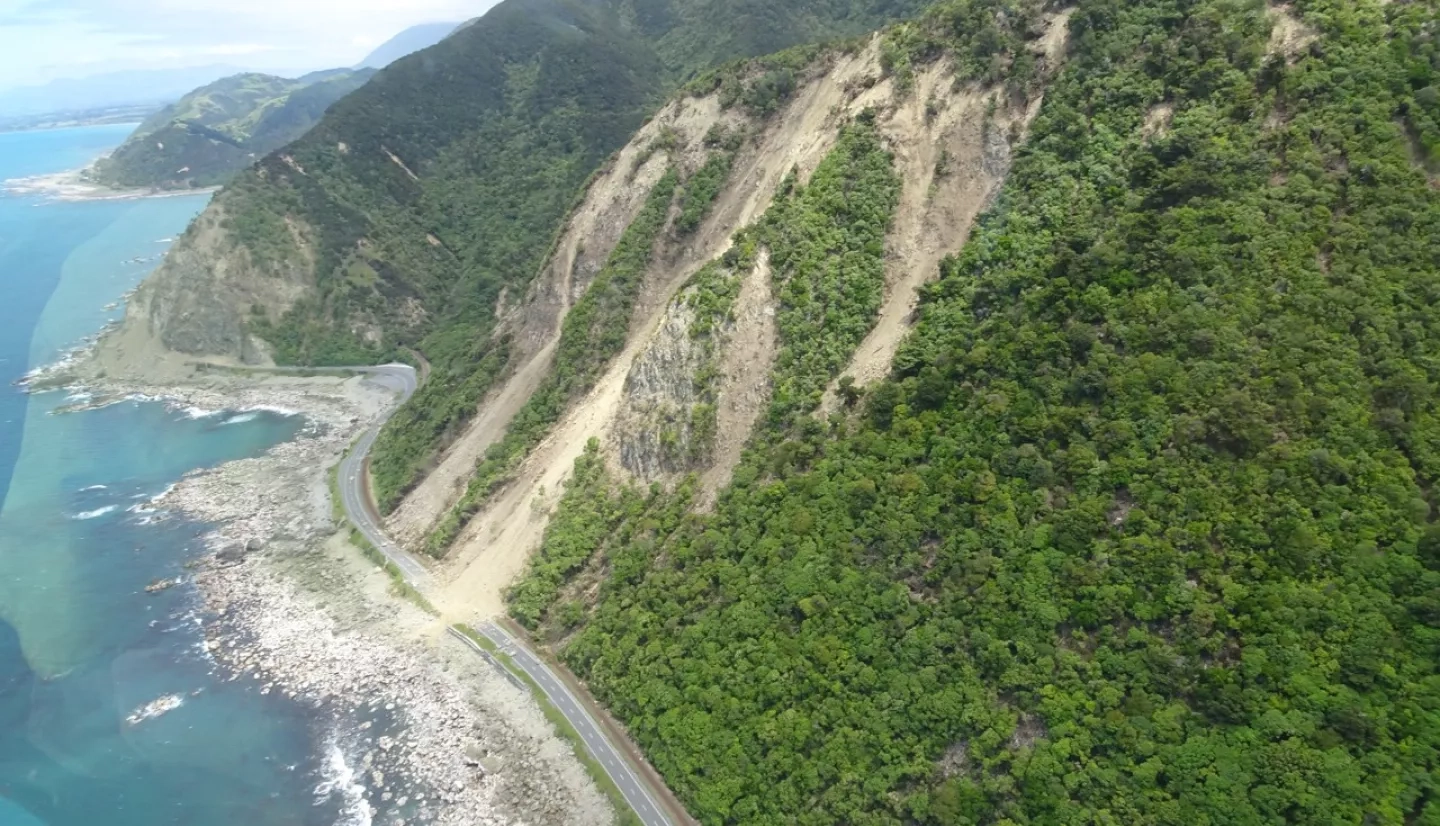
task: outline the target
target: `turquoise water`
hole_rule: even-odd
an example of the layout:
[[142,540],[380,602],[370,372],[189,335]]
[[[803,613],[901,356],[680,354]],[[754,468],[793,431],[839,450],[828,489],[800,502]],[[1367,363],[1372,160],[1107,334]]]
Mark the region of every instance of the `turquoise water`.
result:
[[[273,414],[195,418],[156,402],[133,401],[81,413],[51,415],[66,400],[65,393],[26,395],[12,383],[34,367],[53,362],[120,312],[108,307],[139,281],[205,202],[204,196],[105,202],[64,203],[0,194],[0,438],[0,825],[99,826],[308,826],[341,821],[341,800],[317,799],[314,790],[324,779],[318,741],[325,735],[313,711],[242,681],[228,682],[204,655],[196,613],[200,600],[188,585],[150,596],[143,587],[156,579],[184,575],[184,563],[203,551],[197,538],[206,527],[147,509],[147,502],[189,471],[256,454],[293,435],[302,422]],[[76,168],[125,138],[127,126],[0,134],[0,180]],[[179,697],[183,704],[164,715],[132,723],[126,717],[160,697]]]

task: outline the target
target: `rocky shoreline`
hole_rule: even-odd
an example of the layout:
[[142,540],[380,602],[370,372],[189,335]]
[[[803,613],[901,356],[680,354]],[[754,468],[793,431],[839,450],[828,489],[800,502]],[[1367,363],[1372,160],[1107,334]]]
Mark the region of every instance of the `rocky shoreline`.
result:
[[263,409],[306,417],[298,436],[260,456],[189,474],[153,503],[153,507],[215,526],[202,538],[207,552],[192,563],[190,576],[200,595],[205,648],[224,679],[250,679],[263,693],[280,692],[316,709],[326,777],[315,792],[343,803],[348,824],[464,826],[507,823],[600,825],[613,822],[613,810],[530,698],[444,632],[442,623],[390,593],[390,580],[349,545],[330,502],[327,475],[353,440],[393,403],[388,392],[359,378],[337,379],[206,374],[190,383],[160,385],[95,378],[69,389],[77,407],[94,407],[129,398],[162,400],[197,417]]

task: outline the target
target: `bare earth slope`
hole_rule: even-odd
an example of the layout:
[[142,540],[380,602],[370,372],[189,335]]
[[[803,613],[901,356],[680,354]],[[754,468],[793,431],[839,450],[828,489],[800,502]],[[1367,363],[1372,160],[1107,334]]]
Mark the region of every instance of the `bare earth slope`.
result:
[[496,442],[550,368],[565,315],[598,273],[624,231],[667,168],[667,153],[650,151],[663,129],[680,135],[677,155],[698,151],[710,126],[724,120],[714,97],[671,104],[646,125],[597,178],[569,222],[546,267],[533,284],[524,302],[509,313],[500,332],[513,334],[519,368],[481,403],[477,416],[444,455],[439,464],[402,502],[387,522],[392,535],[409,547],[419,542],[462,493],[471,472],[488,447]]
[[734,326],[720,363],[720,383],[717,396],[717,439],[710,466],[701,477],[700,505],[705,508],[712,504],[717,493],[729,480],[740,460],[745,441],[769,398],[771,388],[770,369],[779,345],[768,252],[762,251],[752,272],[742,283],[733,312]]
[[[1000,90],[969,85],[957,93],[939,94],[950,81],[949,67],[936,63],[917,77],[915,92],[903,101],[883,127],[897,154],[897,167],[904,183],[902,197],[888,243],[887,292],[878,323],[857,349],[847,374],[863,385],[885,377],[902,338],[910,329],[912,315],[918,303],[918,287],[938,276],[940,261],[963,248],[976,218],[998,192],[1009,170],[1012,146],[1020,143],[1043,102],[1043,92],[1027,101],[1004,96]],[[1071,9],[1052,18],[1045,36],[1038,43],[1047,65],[1053,68],[1063,58]],[[835,409],[837,401],[833,384],[822,407],[827,411]],[[927,111],[928,101],[944,100],[942,108]]]
[[[973,86],[952,88],[946,68],[933,66],[917,78],[916,88],[903,92],[881,76],[878,37],[860,52],[832,57],[830,67],[805,83],[741,150],[726,184],[701,228],[687,243],[662,242],[652,262],[632,321],[630,341],[590,394],[574,408],[525,461],[515,479],[470,521],[453,548],[440,579],[450,581],[446,602],[456,614],[486,616],[503,611],[502,594],[542,539],[547,517],[588,440],[601,439],[612,467],[626,466],[616,458],[626,441],[624,429],[645,418],[627,407],[645,394],[626,394],[626,383],[638,361],[648,374],[667,361],[679,369],[690,363],[676,347],[677,334],[687,325],[685,306],[674,298],[699,268],[726,252],[734,235],[765,213],[783,177],[794,170],[805,180],[833,145],[842,124],[865,109],[873,109],[905,183],[903,202],[892,236],[887,298],[876,330],[858,352],[853,369],[871,378],[883,373],[908,325],[916,287],[934,275],[941,257],[962,247],[971,224],[1005,177],[1012,147],[1038,110],[1040,98],[1005,100],[995,91]],[[716,450],[703,474],[702,505],[726,483],[763,405],[776,346],[768,269],[763,257],[745,278],[722,353]],[[1057,62],[1063,51],[1066,16],[1060,15],[1042,41],[1046,60]],[[567,239],[545,276],[548,283],[567,271]],[[670,357],[655,358],[652,347],[668,348]],[[526,304],[541,305],[543,293],[536,292]],[[986,115],[993,95],[997,98],[993,115]],[[664,476],[645,472],[641,482]],[[722,112],[705,104],[718,122]],[[626,153],[645,146],[633,142]]]

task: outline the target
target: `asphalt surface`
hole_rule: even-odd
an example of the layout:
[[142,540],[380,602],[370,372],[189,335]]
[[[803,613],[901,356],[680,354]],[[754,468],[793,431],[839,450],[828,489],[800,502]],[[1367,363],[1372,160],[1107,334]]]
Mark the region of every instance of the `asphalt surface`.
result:
[[455,626],[451,626],[446,629],[450,635],[463,643],[475,653],[500,672],[508,682],[523,691],[529,692],[530,688],[527,684],[500,660]]
[[[495,623],[485,622],[476,627],[476,631],[487,638],[519,668],[536,683],[579,734],[586,747],[609,775],[641,821],[647,826],[673,826],[673,822],[652,797],[645,784],[618,750],[603,733],[601,728],[582,703],[550,668],[524,644]],[[473,641],[466,639],[472,646],[478,649]]]
[[[353,525],[391,562],[399,569],[407,582],[418,588],[428,584],[430,578],[427,570],[411,556],[390,540],[384,529],[382,521],[374,510],[365,482],[365,461],[383,425],[388,419],[388,414],[360,438],[339,466],[339,489],[344,510]],[[406,365],[384,365],[357,371],[367,375],[368,380],[396,391],[399,395],[399,406],[411,397],[417,388],[416,370]]]
[[[603,733],[601,728],[583,704],[560,678],[525,644],[494,623],[484,622],[475,629],[492,642],[538,686],[577,732],[592,756],[605,770],[645,826],[674,826],[674,822],[655,801],[646,785],[622,754]],[[366,486],[365,461],[388,415],[362,436],[339,466],[338,485],[344,510],[353,525],[392,563],[401,571],[406,581],[423,593],[431,582],[427,569],[389,538],[373,505]],[[399,407],[418,389],[415,369],[405,365],[385,365],[371,368],[356,368],[353,372],[365,373],[369,380],[395,390],[399,395]],[[518,687],[529,688],[488,652],[454,627],[449,632],[503,672]]]

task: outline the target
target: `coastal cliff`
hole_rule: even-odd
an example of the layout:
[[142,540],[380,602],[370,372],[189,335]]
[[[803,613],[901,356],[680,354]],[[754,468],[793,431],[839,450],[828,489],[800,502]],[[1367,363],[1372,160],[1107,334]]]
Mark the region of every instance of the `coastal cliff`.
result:
[[226,196],[223,192],[186,230],[158,269],[142,283],[127,303],[125,316],[119,327],[106,333],[94,353],[94,365],[111,377],[154,377],[168,365],[197,361],[255,365],[273,364],[269,346],[252,332],[248,322],[257,310],[282,313],[303,296],[312,277],[304,240],[297,230],[295,243],[299,254],[268,266],[258,266],[244,247],[236,243],[226,228]]

